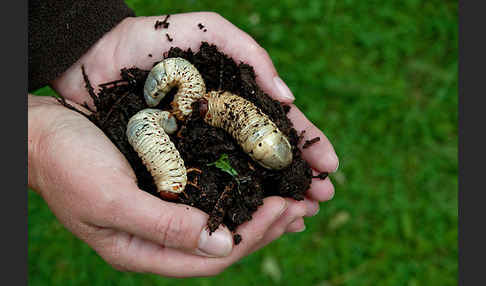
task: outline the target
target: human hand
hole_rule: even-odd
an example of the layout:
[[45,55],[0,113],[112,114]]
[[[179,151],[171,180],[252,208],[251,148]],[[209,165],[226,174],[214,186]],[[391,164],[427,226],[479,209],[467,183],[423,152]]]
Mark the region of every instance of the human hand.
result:
[[[28,137],[28,185],[39,193],[62,224],[74,234],[91,246],[95,251],[116,269],[140,272],[149,272],[172,277],[203,276],[214,275],[248,254],[259,245],[267,230],[279,217],[285,211],[289,211],[284,199],[277,197],[265,198],[264,205],[253,215],[253,220],[241,226],[238,231],[245,239],[233,250],[233,239],[231,233],[225,226],[221,226],[209,236],[206,226],[208,218],[207,214],[197,209],[186,205],[167,202],[139,189],[136,184],[136,177],[126,159],[103,133],[103,132],[84,116],[63,106],[53,98],[29,96],[28,105],[29,132]],[[296,212],[290,210],[290,215],[296,218]],[[82,109],[81,105],[75,108]]]
[[[164,52],[169,50],[170,46],[176,46],[185,49],[190,48],[196,52],[201,42],[205,41],[217,45],[220,50],[238,61],[246,62],[254,67],[257,77],[257,82],[264,91],[274,98],[282,102],[289,103],[293,102],[293,96],[282,80],[278,78],[277,73],[267,53],[248,35],[215,13],[190,13],[186,14],[171,15],[169,31],[177,31],[171,36],[175,39],[169,43],[164,34],[154,28],[154,22],[162,17],[147,17],[127,18],[101,39],[76,63],[52,83],[53,88],[66,98],[78,103],[87,102],[93,106],[86,91],[81,71],[83,64],[93,86],[117,79],[121,68],[134,66],[144,69],[150,69],[155,61],[160,60]],[[258,249],[279,237],[285,232],[301,231],[304,226],[303,217],[314,215],[319,208],[318,202],[328,200],[333,196],[334,190],[329,178],[325,180],[314,180],[303,202],[285,198],[286,208],[278,219],[273,216],[281,211],[282,198],[267,198],[264,205],[255,214],[253,220],[241,226],[238,230],[245,238],[239,246],[226,258],[220,259],[209,269],[191,269],[196,272],[187,271],[183,274],[160,269],[160,265],[155,266],[132,260],[132,264],[124,268],[135,271],[148,271],[166,275],[177,276],[207,275],[221,270],[243,256]],[[317,128],[292,104],[288,115],[297,130],[306,130],[306,138],[321,137],[321,141],[304,150],[303,155],[316,172],[331,172],[337,169],[338,159],[330,143],[321,131]],[[126,229],[126,233],[152,240],[149,236],[154,232],[134,233]],[[124,179],[126,186],[133,186],[133,173]],[[204,33],[197,27],[197,23],[203,23],[208,30]],[[164,208],[176,205],[164,202]],[[193,254],[187,261],[199,258]],[[154,223],[151,227],[156,229],[159,224]],[[269,226],[270,217],[275,218]],[[147,56],[152,53],[153,59]],[[180,255],[181,251],[173,250]],[[151,242],[153,248],[157,245]],[[243,231],[247,230],[248,236]],[[127,182],[131,180],[131,185]]]

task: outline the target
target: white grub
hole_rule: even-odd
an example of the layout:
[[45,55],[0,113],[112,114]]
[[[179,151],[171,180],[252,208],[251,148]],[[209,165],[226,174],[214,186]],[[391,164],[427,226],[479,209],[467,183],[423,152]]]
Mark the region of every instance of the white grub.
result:
[[282,169],[288,166],[292,161],[292,148],[286,137],[277,127],[266,114],[253,104],[241,97],[228,92],[221,93],[212,91],[203,96],[207,102],[207,110],[205,114],[204,119],[209,125],[223,129],[232,135],[245,152],[262,166],[269,169]]
[[172,113],[181,121],[192,112],[192,103],[204,97],[208,104],[208,109],[205,115],[205,121],[210,125],[224,129],[234,137],[243,149],[249,155],[262,166],[269,169],[282,169],[288,166],[292,161],[292,149],[286,137],[269,118],[263,112],[250,102],[240,97],[230,93],[210,92],[206,94],[204,81],[196,68],[187,60],[180,58],[167,58],[155,66],[148,75],[144,88],[144,95],[146,103],[150,106],[156,106],[173,87],[177,86],[178,90],[172,102]]
[[153,177],[155,184],[160,195],[166,198],[173,198],[177,197],[179,193],[183,191],[187,182],[187,175],[185,165],[173,143],[170,139],[167,133],[171,134],[177,130],[177,124],[175,119],[169,112],[153,109],[145,109],[140,111],[130,118],[127,127],[126,133],[128,141],[137,153],[146,167]]
[[172,88],[177,87],[178,90],[171,104],[173,108],[175,116],[181,121],[192,112],[191,105],[193,102],[201,98],[206,91],[204,80],[196,68],[188,61],[182,58],[167,58],[156,65],[150,72],[146,80],[144,87],[144,96],[147,106],[154,107],[160,103],[160,102]]

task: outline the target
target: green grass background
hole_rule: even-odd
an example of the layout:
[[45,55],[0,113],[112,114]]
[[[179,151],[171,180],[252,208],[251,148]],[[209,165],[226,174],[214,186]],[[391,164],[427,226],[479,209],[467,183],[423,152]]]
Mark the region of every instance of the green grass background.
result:
[[[398,1],[348,0],[214,1],[166,0],[162,1],[130,0],[128,4],[141,16],[207,10],[215,11],[254,37],[269,53],[280,75],[296,96],[296,103],[305,113],[332,141],[340,158],[340,170],[331,176],[336,188],[334,200],[322,204],[318,216],[306,220],[307,230],[299,234],[287,235],[260,251],[241,260],[216,278],[169,279],[151,275],[117,272],[59,223],[39,196],[30,190],[28,195],[29,285],[301,285],[455,285],[457,281],[457,216],[458,169],[457,164],[457,72],[458,64],[457,1],[433,0],[406,0]],[[36,94],[52,94],[51,89],[43,88]]]

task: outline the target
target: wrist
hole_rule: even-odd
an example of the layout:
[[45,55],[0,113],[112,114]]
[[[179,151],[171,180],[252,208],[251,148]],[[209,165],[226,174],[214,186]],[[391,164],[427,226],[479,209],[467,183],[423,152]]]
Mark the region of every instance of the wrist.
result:
[[42,189],[42,177],[40,165],[41,160],[42,148],[41,143],[46,133],[45,127],[50,125],[47,121],[49,117],[45,115],[50,113],[49,109],[50,109],[58,105],[57,101],[51,97],[34,96],[30,94],[28,96],[28,187],[40,194]]

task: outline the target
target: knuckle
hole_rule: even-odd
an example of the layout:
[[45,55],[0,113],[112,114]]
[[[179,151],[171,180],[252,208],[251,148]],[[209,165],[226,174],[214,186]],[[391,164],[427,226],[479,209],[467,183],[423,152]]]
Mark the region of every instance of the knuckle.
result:
[[117,196],[114,195],[110,193],[105,193],[102,195],[102,199],[100,200],[101,208],[107,212],[110,213],[116,212],[120,207],[120,201]]
[[170,233],[175,231],[177,231],[170,228],[173,228],[168,226],[173,223],[172,222],[173,218],[171,217],[167,218],[164,214],[162,214],[155,225],[154,226],[154,232],[155,232],[157,236],[161,236],[161,243],[166,246],[172,234]]
[[100,192],[100,197],[97,201],[96,208],[104,214],[104,218],[111,223],[116,224],[116,220],[117,220],[122,210],[122,201],[116,193],[112,192]]
[[192,236],[190,235],[190,231],[185,219],[181,216],[174,214],[167,216],[162,214],[160,218],[155,226],[155,230],[159,237],[161,235],[161,244],[171,247],[178,247],[182,246],[187,245]]

